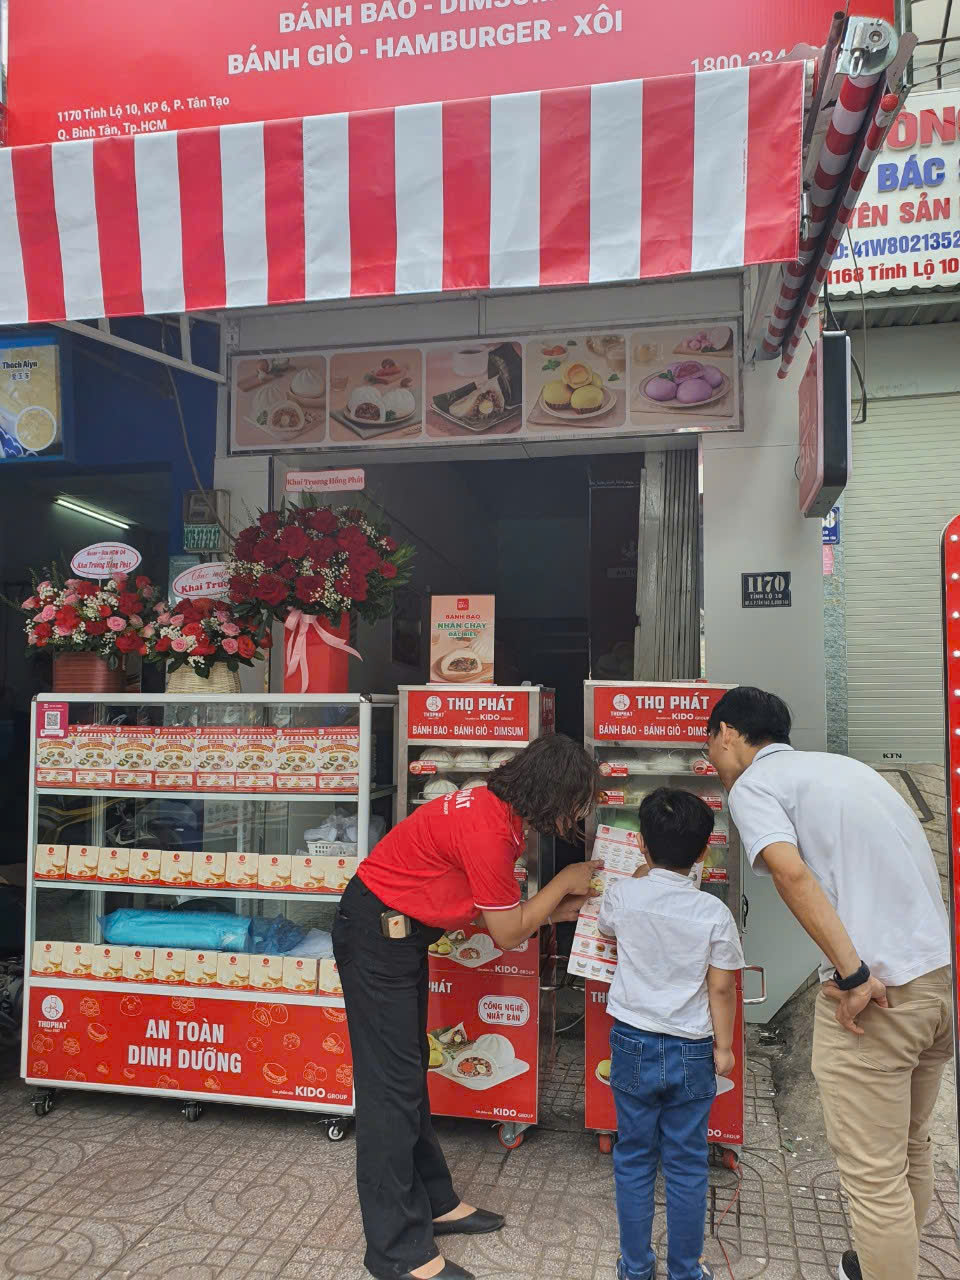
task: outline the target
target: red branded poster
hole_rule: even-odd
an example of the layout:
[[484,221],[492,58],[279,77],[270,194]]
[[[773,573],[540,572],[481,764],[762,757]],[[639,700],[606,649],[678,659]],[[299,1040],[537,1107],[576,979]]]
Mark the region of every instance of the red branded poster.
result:
[[352,1108],[352,1061],[343,1009],[258,1001],[253,993],[248,1000],[230,1000],[196,994],[143,994],[79,986],[72,988],[31,987],[26,1034],[26,1079],[38,1084],[96,1084],[140,1090],[185,1093],[199,1099],[205,1096],[282,1100],[297,1104],[312,1101],[328,1106]]
[[727,690],[703,684],[677,685],[652,685],[626,684],[622,686],[600,685],[594,687],[594,735],[598,740],[629,741],[699,741],[705,739],[709,714]]
[[539,976],[504,977],[484,972],[439,970],[431,963],[428,1029],[430,1034],[431,1066],[428,1078],[433,1114],[511,1122],[535,1123],[537,1112],[539,1033]]
[[501,950],[482,927],[474,925],[462,930],[452,931],[430,948],[430,960],[431,972],[460,974],[472,971],[485,974],[507,977],[534,976],[539,972],[540,959],[537,939],[528,940],[518,948],[508,951]]
[[408,735],[411,740],[439,739],[490,741],[503,740],[524,741],[531,735],[529,696],[526,692],[507,692],[493,689],[488,693],[477,692],[459,693],[439,688],[424,690],[411,690],[408,696]]
[[[609,1038],[612,1022],[605,1009],[609,988],[605,985],[587,981],[585,995],[585,1128],[601,1132],[615,1132],[617,1126],[613,1094],[609,1083],[610,1069],[610,1051]],[[736,1065],[730,1078],[718,1078],[718,1093],[710,1115],[708,1138],[711,1143],[743,1145],[743,1061],[744,1051],[742,1001],[738,999],[734,1038]],[[742,995],[741,982],[738,976],[738,995]]]
[[[10,145],[113,136],[397,106],[416,102],[460,99],[769,63],[802,42],[820,46],[828,34],[836,0],[786,0],[779,4],[745,5],[734,0],[658,7],[620,1],[598,7],[571,0],[356,0],[352,3],[267,3],[263,0],[209,0],[204,6],[173,0],[158,8],[117,0],[66,6],[59,0],[34,0],[9,6],[8,141]],[[854,0],[851,10],[893,20],[893,0]]]

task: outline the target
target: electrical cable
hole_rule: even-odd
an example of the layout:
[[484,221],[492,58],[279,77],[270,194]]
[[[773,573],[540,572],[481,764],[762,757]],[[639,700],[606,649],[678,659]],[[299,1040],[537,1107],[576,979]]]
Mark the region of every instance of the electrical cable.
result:
[[564,1027],[555,1029],[555,1034],[558,1035],[564,1034],[572,1030],[585,1020],[585,1014],[583,1014],[573,1022]]
[[[859,425],[867,421],[868,402],[867,385],[866,381],[868,344],[865,296],[862,278],[858,278],[859,292],[861,307],[863,351],[863,367],[862,371],[855,357],[851,357],[853,366],[860,382],[861,390],[861,405],[860,416],[856,421]],[[852,262],[854,259],[854,248],[850,228],[848,223],[846,230],[848,245]]]
[[941,32],[941,38],[938,52],[937,63],[937,87],[942,89],[942,75],[943,61],[948,32],[952,11],[952,6],[953,0],[947,0]]

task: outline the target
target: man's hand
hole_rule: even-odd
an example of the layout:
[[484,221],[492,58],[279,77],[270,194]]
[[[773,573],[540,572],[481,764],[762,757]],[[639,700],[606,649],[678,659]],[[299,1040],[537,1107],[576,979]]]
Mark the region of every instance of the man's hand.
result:
[[866,983],[850,991],[842,992],[832,980],[821,985],[824,996],[836,1003],[835,1018],[842,1027],[852,1034],[859,1036],[864,1034],[863,1029],[857,1024],[856,1019],[872,1001],[882,1008],[888,1008],[885,985],[878,979],[871,976]]
[[602,868],[603,863],[596,861],[583,862],[570,864],[560,872],[557,878],[562,884],[567,896],[573,896],[583,898],[591,895],[591,882]]
[[728,1076],[732,1073],[736,1061],[735,1056],[731,1049],[724,1049],[714,1046],[714,1058],[716,1073],[719,1076]]
[[576,921],[582,907],[587,900],[586,896],[567,895],[551,914],[550,919],[553,924]]

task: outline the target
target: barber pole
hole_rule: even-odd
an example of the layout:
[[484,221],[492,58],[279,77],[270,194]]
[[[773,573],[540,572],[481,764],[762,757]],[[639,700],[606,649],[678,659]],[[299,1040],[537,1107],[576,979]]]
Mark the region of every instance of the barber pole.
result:
[[[944,665],[946,797],[948,817],[946,824],[949,856],[950,911],[954,997],[955,1059],[958,1098],[960,1103],[960,514],[947,525],[942,538],[942,558]],[[958,1136],[957,1165],[960,1172],[960,1136]]]

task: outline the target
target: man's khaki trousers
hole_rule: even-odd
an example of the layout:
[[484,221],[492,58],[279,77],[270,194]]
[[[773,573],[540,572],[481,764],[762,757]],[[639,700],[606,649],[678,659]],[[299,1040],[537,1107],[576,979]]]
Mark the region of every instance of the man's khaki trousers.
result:
[[888,1010],[871,1003],[858,1020],[865,1034],[855,1037],[835,1022],[835,1004],[821,993],[816,1000],[812,1064],[822,1100],[828,1140],[835,1155],[850,1208],[855,1242],[864,1280],[917,1280],[919,1238],[932,1198],[934,1175],[929,1126],[945,1066],[953,1055],[951,970],[943,968],[887,992]]

